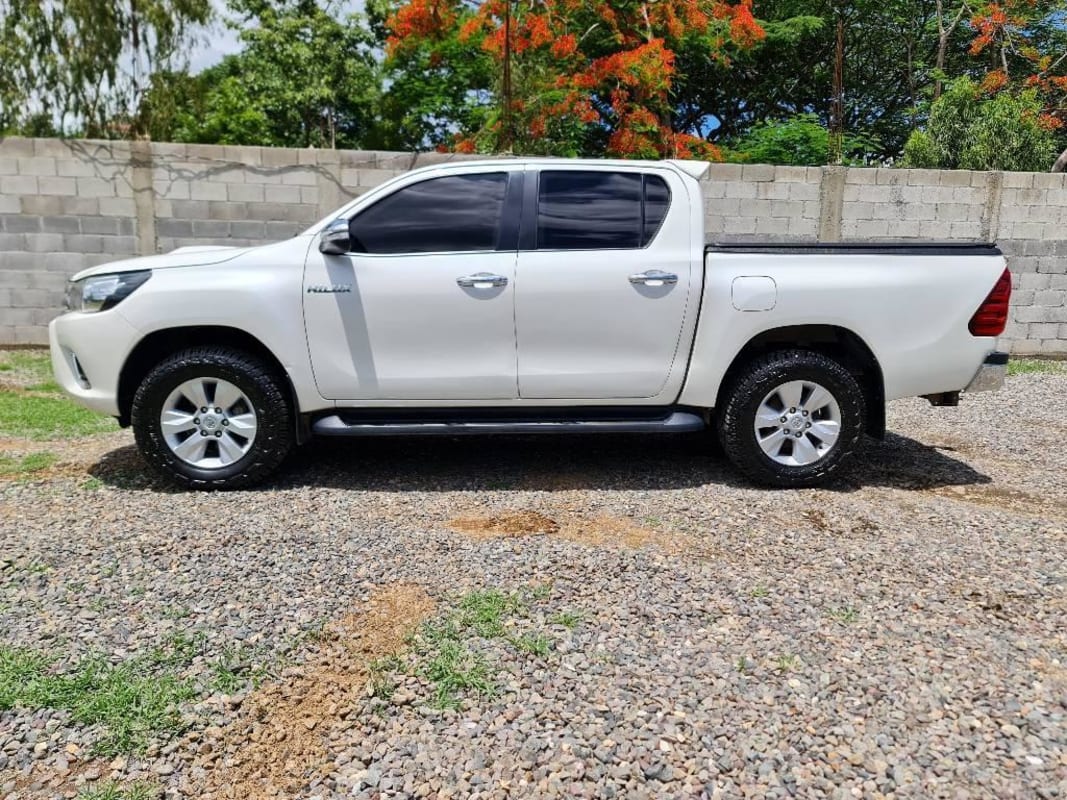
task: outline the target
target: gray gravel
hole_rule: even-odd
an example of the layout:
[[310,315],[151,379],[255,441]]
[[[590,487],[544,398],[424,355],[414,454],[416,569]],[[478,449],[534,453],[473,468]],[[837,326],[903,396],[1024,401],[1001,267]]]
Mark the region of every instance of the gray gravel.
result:
[[[521,652],[502,639],[470,641],[496,673],[496,697],[467,697],[458,710],[435,710],[425,680],[394,669],[399,691],[387,702],[370,696],[337,714],[346,720],[326,742],[330,763],[299,797],[1067,797],[1067,498],[1062,451],[1067,374],[1015,376],[1004,392],[966,397],[959,409],[933,409],[919,399],[891,404],[889,440],[865,445],[851,474],[829,490],[765,491],[742,485],[702,438],[583,438],[317,443],[301,451],[275,483],[260,490],[222,494],[179,494],[151,482],[124,431],[87,443],[51,444],[72,463],[44,481],[0,483],[0,643],[44,649],[70,662],[90,652],[126,660],[182,635],[196,638],[199,652],[182,670],[195,680],[208,674],[212,660],[236,651],[282,686],[315,652],[322,625],[363,609],[378,587],[413,581],[438,601],[438,618],[472,588],[520,591],[530,600],[521,625],[536,625],[552,642],[547,657]],[[232,693],[209,692],[182,710],[193,732],[132,757],[103,762],[88,755],[100,732],[72,725],[64,712],[21,709],[0,713],[0,797],[62,796],[96,779],[153,780],[171,797],[197,796],[204,768],[236,759],[238,745],[206,746],[218,728],[236,718],[251,688],[247,682]],[[559,528],[542,536],[476,536],[456,530],[455,520],[538,512]],[[581,615],[573,630],[549,620],[561,610]]]

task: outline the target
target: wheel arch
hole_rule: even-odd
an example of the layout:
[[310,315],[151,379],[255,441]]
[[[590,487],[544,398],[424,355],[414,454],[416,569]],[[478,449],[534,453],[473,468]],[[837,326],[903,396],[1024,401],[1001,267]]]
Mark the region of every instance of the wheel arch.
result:
[[819,352],[838,361],[856,376],[862,386],[867,407],[866,434],[879,439],[884,438],[886,424],[884,379],[881,367],[872,350],[862,338],[851,330],[838,326],[823,324],[785,326],[766,330],[756,335],[741,348],[731,362],[720,384],[716,400],[716,407],[721,407],[725,393],[733,383],[739,371],[755,358],[777,350],[801,348]]
[[119,422],[122,427],[129,426],[133,398],[138,387],[151,369],[163,359],[172,354],[191,347],[200,346],[226,346],[249,353],[263,359],[277,376],[282,378],[297,421],[297,441],[302,442],[305,438],[306,423],[300,413],[297,394],[287,371],[273,352],[256,337],[243,330],[227,326],[206,325],[168,328],[152,332],[139,341],[126,359],[119,376],[118,394]]

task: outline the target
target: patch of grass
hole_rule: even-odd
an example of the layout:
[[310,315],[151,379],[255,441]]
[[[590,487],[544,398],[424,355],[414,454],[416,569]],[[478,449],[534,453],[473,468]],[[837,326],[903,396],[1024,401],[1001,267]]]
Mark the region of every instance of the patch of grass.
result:
[[0,371],[11,373],[18,373],[24,380],[19,382],[34,384],[52,383],[52,372],[50,352],[46,349],[38,350],[22,350],[0,351]]
[[229,694],[235,693],[250,683],[254,686],[258,685],[267,672],[266,668],[254,663],[256,651],[239,645],[226,647],[220,656],[210,662],[211,677],[209,688],[214,691]]
[[746,656],[740,656],[735,664],[736,671],[741,672],[746,672],[749,666]]
[[38,452],[19,457],[4,456],[0,454],[0,476],[11,477],[27,477],[39,472],[46,470],[57,462],[58,458],[53,452]]
[[542,583],[538,584],[531,588],[529,592],[531,599],[538,601],[550,598],[554,587],[553,581],[547,581]]
[[581,613],[570,611],[561,611],[549,616],[547,620],[550,624],[558,624],[572,631],[578,625],[582,618]]
[[850,624],[856,622],[859,617],[859,612],[851,606],[845,607],[831,609],[828,613],[831,618],[843,624]]
[[101,656],[87,657],[67,671],[53,671],[53,660],[46,655],[23,649],[0,646],[0,711],[18,707],[68,709],[74,721],[81,724],[102,726],[104,732],[96,747],[97,753],[106,756],[129,752],[143,752],[153,739],[178,733],[182,726],[178,711],[178,705],[196,695],[193,686],[170,672],[155,670],[152,659],[137,659],[114,665]]
[[462,598],[459,603],[459,614],[456,622],[461,626],[473,629],[476,634],[486,639],[500,636],[503,632],[503,621],[505,616],[522,610],[522,604],[517,595],[509,594],[496,590],[475,591]]
[[756,599],[768,597],[770,593],[768,587],[761,585],[756,585],[750,592],[752,598],[756,598]]
[[0,390],[0,436],[27,438],[38,440],[58,439],[91,435],[115,429],[115,422],[110,418],[96,413],[77,405],[65,398],[27,393],[23,391]]
[[485,697],[493,696],[496,690],[489,667],[484,656],[465,647],[463,643],[455,639],[443,639],[438,642],[430,657],[423,666],[421,672],[423,676],[435,685],[434,705],[439,708],[456,708],[459,704],[459,693],[470,692]]
[[368,666],[369,680],[369,686],[371,695],[381,700],[387,700],[393,695],[398,685],[392,676],[403,669],[403,664],[400,658],[395,654],[373,660]]
[[784,672],[787,672],[799,665],[799,660],[797,656],[790,654],[783,654],[777,658],[776,663],[777,669]]
[[551,640],[545,634],[539,633],[525,633],[519,636],[508,639],[517,650],[531,654],[540,658],[546,658],[549,654],[551,650]]
[[1053,360],[1024,358],[1012,358],[1008,363],[1007,372],[1009,376],[1028,374],[1062,374],[1067,372],[1067,363]]
[[90,491],[95,491],[101,489],[105,485],[102,480],[94,476],[91,476],[81,482],[80,487],[85,490]]
[[108,782],[84,789],[77,795],[77,800],[156,800],[161,794],[160,788],[156,785],[142,782],[138,782],[124,786],[118,782],[108,781]]

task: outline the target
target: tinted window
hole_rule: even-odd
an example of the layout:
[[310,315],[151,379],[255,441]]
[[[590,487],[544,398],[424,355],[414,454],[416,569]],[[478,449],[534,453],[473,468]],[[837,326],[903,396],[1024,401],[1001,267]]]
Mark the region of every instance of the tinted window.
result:
[[665,217],[670,203],[670,192],[665,182],[659,176],[628,173],[566,171],[543,171],[540,175],[538,196],[537,231],[537,248],[542,249],[631,249],[645,246],[653,239]]
[[647,245],[654,238],[666,215],[670,202],[670,192],[665,181],[657,175],[644,175],[644,217],[642,239],[642,246]]
[[562,171],[545,171],[539,174],[537,248],[542,249],[614,249],[639,247],[641,231],[641,175],[632,173]]
[[484,173],[436,178],[407,186],[379,201],[356,216],[350,224],[353,251],[371,253],[413,253],[494,250],[497,246],[507,181],[507,173]]

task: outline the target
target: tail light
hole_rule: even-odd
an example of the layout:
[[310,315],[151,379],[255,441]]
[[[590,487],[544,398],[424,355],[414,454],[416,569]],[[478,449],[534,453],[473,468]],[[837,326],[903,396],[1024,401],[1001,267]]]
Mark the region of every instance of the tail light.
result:
[[1008,319],[1011,290],[1011,273],[1006,268],[984,301],[973,315],[969,323],[969,330],[972,335],[983,337],[995,337],[1003,333]]

